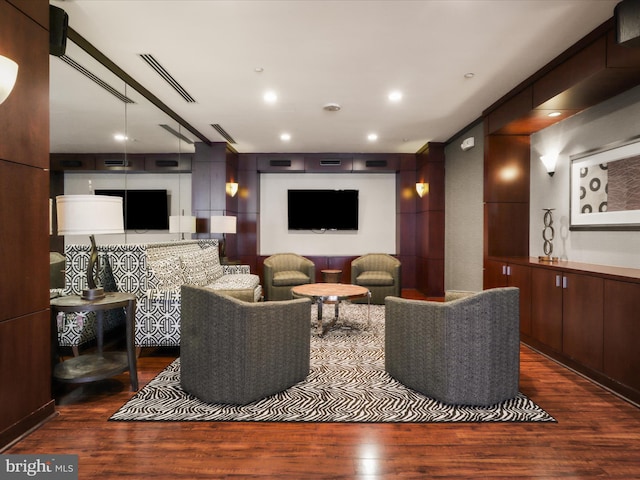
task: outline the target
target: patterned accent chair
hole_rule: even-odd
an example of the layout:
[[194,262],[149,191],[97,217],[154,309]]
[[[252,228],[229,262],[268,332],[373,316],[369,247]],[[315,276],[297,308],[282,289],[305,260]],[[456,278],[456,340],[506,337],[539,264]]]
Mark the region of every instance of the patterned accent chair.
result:
[[270,256],[264,260],[264,267],[263,271],[266,300],[272,301],[283,300],[290,300],[292,297],[291,292],[291,288],[298,285],[306,284],[315,282],[315,264],[310,260],[297,254],[291,253],[281,253]]
[[456,292],[445,295],[445,302],[435,302],[388,297],[386,301],[385,322],[385,369],[392,377],[408,387],[446,404],[485,406],[493,405],[515,397],[519,387],[519,288],[506,287],[486,290],[481,292]]
[[[401,296],[401,262],[393,256],[382,253],[372,253],[361,256],[351,262],[351,278],[353,284],[365,287],[369,289],[371,293],[370,303],[382,305],[385,301],[385,296]],[[366,302],[366,300],[355,300],[354,303]]]
[[246,404],[284,390],[306,378],[310,369],[310,299],[300,299],[278,302],[249,303],[205,288],[183,285],[182,293],[181,385],[186,391],[207,403],[236,404]]

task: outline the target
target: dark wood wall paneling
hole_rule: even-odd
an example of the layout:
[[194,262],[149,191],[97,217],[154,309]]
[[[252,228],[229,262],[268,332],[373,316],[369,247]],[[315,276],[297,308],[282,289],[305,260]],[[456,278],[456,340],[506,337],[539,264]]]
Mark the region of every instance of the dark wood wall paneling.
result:
[[[419,283],[425,287],[424,293],[435,296],[442,294],[444,282],[444,242],[444,162],[443,145],[436,144],[432,151],[440,150],[440,157],[424,155],[425,168],[423,173],[432,186],[431,200],[424,198],[426,208],[431,214],[426,214],[424,222],[434,224],[424,228],[427,235],[423,237],[417,229],[417,196],[415,189],[417,164],[415,155],[401,154],[277,154],[238,154],[237,170],[230,168],[227,176],[237,176],[239,187],[237,203],[237,213],[239,220],[239,234],[236,239],[237,257],[242,263],[249,264],[256,273],[262,276],[262,265],[264,258],[257,255],[259,242],[258,227],[260,218],[259,203],[259,177],[261,172],[319,173],[324,172],[396,172],[398,197],[397,201],[396,226],[398,251],[397,255],[403,265],[403,288],[420,288]],[[317,276],[316,280],[320,281],[320,269],[343,269],[342,282],[350,282],[350,263],[356,257],[338,257],[315,256],[310,258],[316,263]],[[417,260],[419,246],[422,242],[431,246],[422,249],[423,255],[433,255],[433,259],[425,260],[424,268],[420,273]],[[426,279],[420,283],[418,277]]]
[[0,275],[0,411],[0,449],[54,413],[54,404],[51,392],[51,337],[48,297],[48,240],[49,145],[48,2],[41,0],[34,1],[0,0],[0,53],[16,61],[19,65],[18,79],[11,95],[0,107],[0,129],[2,136],[0,148],[0,261],[2,268]]
[[416,216],[416,264],[417,288],[429,296],[444,296],[444,238],[445,232],[444,207],[444,176],[445,166],[444,143],[429,143],[423,151],[416,155],[416,181],[429,183],[429,192],[421,198],[417,196]]

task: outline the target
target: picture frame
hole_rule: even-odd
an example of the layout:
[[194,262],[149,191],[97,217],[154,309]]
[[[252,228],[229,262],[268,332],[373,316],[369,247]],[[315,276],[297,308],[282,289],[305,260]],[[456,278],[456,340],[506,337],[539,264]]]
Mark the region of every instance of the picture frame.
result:
[[570,156],[570,230],[640,230],[640,135],[636,137]]

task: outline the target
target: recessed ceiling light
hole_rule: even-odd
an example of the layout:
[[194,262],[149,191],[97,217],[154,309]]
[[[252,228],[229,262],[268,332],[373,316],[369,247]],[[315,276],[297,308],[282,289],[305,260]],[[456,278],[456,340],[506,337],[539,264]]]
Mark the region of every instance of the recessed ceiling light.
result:
[[333,112],[342,110],[341,109],[341,107],[339,104],[335,103],[331,102],[333,103],[328,103],[323,106],[323,108],[325,111],[329,111]]
[[254,70],[256,73],[262,73],[264,70],[264,68],[262,67],[255,67]]
[[472,72],[469,72],[464,74],[464,78],[470,79],[474,77],[476,75]]
[[393,102],[399,102],[402,98],[402,92],[396,90],[391,92],[388,95],[388,99]]
[[276,102],[278,98],[277,94],[273,91],[268,91],[264,93],[263,98],[265,102],[270,103],[274,103]]
[[372,142],[377,140],[378,139],[378,135],[375,133],[371,133],[367,135],[367,139]]
[[557,117],[562,115],[562,113],[560,112],[554,111],[556,112],[552,112],[547,115],[550,117]]
[[128,138],[126,135],[117,133],[119,134],[114,134],[114,138],[116,141],[123,142],[129,139]]
[[289,141],[291,139],[291,135],[288,133],[283,133],[280,135],[280,139],[283,141]]

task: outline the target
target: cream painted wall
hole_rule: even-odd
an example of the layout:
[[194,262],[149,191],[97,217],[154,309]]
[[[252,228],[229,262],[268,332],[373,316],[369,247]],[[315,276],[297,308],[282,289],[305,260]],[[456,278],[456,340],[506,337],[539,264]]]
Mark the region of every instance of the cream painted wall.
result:
[[[191,173],[169,174],[153,174],[149,173],[121,174],[90,172],[92,173],[66,172],[64,182],[66,194],[92,194],[95,189],[166,189],[170,198],[170,215],[180,215],[184,209],[184,215],[191,215]],[[180,234],[173,234],[166,231],[128,231],[122,235],[99,235],[95,237],[98,244],[116,243],[141,243],[174,241],[180,239]],[[69,235],[65,237],[65,244],[89,244],[89,236],[73,236]],[[185,234],[187,240],[191,235]]]
[[[640,86],[631,90],[532,135],[531,140],[531,188],[530,211],[530,252],[532,256],[543,255],[542,231],[543,227],[543,208],[553,208],[555,234],[553,255],[570,261],[636,268],[640,268],[640,232],[604,231],[569,231],[569,220],[570,156],[636,136],[640,133]],[[539,158],[550,151],[557,151],[559,155],[556,171],[552,178],[547,174]]]
[[[483,289],[483,153],[484,147],[483,124],[480,123],[453,140],[445,149],[445,290],[468,290],[477,291]],[[460,145],[467,137],[475,137],[475,147],[466,151],[461,150]]]
[[[275,173],[260,175],[260,204],[259,255],[269,255],[280,252],[293,252],[301,255],[340,256],[360,255],[371,252],[396,254],[396,177],[395,173],[385,174],[358,174],[354,173],[316,174]],[[324,233],[307,231],[287,231],[287,192],[289,188],[302,189],[359,189],[359,231],[328,231]]]

